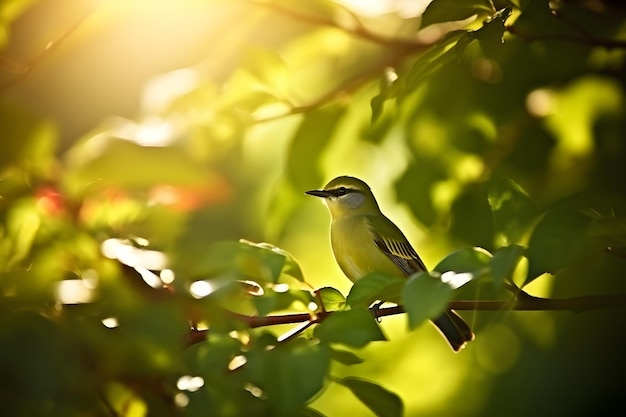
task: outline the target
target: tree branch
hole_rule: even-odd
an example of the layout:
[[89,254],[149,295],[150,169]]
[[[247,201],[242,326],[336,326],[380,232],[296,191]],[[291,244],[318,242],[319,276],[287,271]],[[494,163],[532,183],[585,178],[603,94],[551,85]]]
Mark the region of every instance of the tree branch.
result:
[[339,23],[333,19],[323,17],[323,16],[311,13],[303,13],[294,8],[286,7],[281,4],[270,1],[256,0],[248,0],[252,4],[260,6],[278,13],[312,25],[333,27],[357,37],[386,47],[411,49],[414,52],[418,52],[431,46],[440,39],[430,39],[426,42],[418,38],[404,38],[384,36],[373,32],[369,30],[363,25],[355,14],[347,8],[337,5],[337,9],[341,9],[351,17],[354,23],[354,27],[348,27]]
[[[517,298],[509,301],[483,300],[470,300],[450,301],[449,307],[456,310],[483,311],[569,311],[577,313],[598,309],[619,308],[626,308],[626,294],[587,296],[583,296],[560,299],[553,299],[537,297],[522,292],[517,295]],[[301,313],[270,316],[251,316],[228,312],[232,317],[243,322],[250,328],[255,328],[283,324],[293,324],[307,322],[320,323],[334,312],[323,311],[314,313]],[[203,330],[191,329],[183,338],[182,342],[185,347],[204,341],[207,337],[210,330]],[[369,308],[377,318],[406,313],[402,306],[393,306],[384,308]]]
[[17,63],[6,57],[0,57],[0,67],[14,74],[14,76],[0,82],[0,91],[17,84],[25,78],[51,54],[63,44],[70,36],[74,34],[83,23],[90,17],[94,10],[94,6],[90,6],[88,10],[79,18],[57,38],[49,42],[42,51],[28,62],[24,64]]

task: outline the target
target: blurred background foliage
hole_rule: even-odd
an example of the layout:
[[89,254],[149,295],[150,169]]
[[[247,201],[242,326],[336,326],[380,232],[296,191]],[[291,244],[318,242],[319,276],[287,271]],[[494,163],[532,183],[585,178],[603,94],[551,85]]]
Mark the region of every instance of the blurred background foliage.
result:
[[[125,416],[170,415],[435,416],[618,415],[624,397],[623,308],[583,312],[464,312],[478,337],[456,356],[428,324],[409,332],[405,316],[385,318],[379,327],[357,307],[283,344],[275,339],[290,326],[252,329],[223,309],[253,315],[309,311],[318,301],[309,290],[333,286],[321,295],[328,309],[343,310],[350,286],[333,261],[328,240],[328,216],[322,205],[302,194],[339,175],[355,175],[370,183],[385,213],[402,228],[430,268],[458,248],[481,247],[495,256],[474,253],[470,264],[490,265],[487,283],[466,286],[454,298],[485,299],[504,296],[492,286],[508,277],[534,296],[557,297],[626,293],[623,268],[626,262],[626,111],[625,96],[626,8],[616,0],[347,1],[219,0],[148,1],[8,0],[0,2],[0,350],[0,415],[102,415]],[[182,341],[191,324],[212,329],[206,341],[183,349]],[[455,254],[447,263],[467,265],[468,260]]]

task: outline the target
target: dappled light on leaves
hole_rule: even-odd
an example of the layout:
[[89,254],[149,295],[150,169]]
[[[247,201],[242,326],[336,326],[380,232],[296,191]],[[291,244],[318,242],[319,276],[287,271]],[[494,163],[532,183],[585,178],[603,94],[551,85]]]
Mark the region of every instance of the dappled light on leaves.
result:
[[453,271],[448,271],[441,274],[441,280],[452,287],[452,289],[456,289],[464,285],[470,281],[474,278],[474,274],[467,272],[457,273]]
[[548,89],[536,89],[529,93],[526,98],[526,108],[530,114],[536,117],[546,117],[554,111],[554,92]]
[[216,286],[210,282],[205,280],[199,280],[201,281],[196,281],[191,284],[189,289],[191,294],[194,298],[199,299],[203,298],[209,295],[216,290]]
[[134,247],[129,241],[112,238],[106,240],[102,243],[101,248],[104,256],[111,259],[116,259],[129,266],[142,266],[151,270],[160,270],[165,269],[167,262],[167,256],[162,252]]
[[198,390],[204,386],[205,382],[203,378],[199,376],[184,375],[179,378],[176,384],[178,390],[183,391],[194,392]]
[[118,320],[114,317],[110,317],[103,319],[102,322],[103,325],[108,328],[115,328],[119,326],[119,324]]
[[58,282],[55,287],[55,294],[57,301],[62,304],[77,304],[88,303],[94,301],[95,295],[93,288],[89,288],[81,279],[69,279]]
[[[617,2],[379,1],[292,0],[47,2],[16,0],[0,4],[0,126],[0,375],[2,415],[229,416],[493,416],[614,415],[622,409],[623,345],[616,327],[625,304],[626,213],[624,16]],[[400,227],[430,271],[403,278],[373,272],[352,284],[337,266],[329,245],[327,212],[302,194],[340,175],[358,176],[371,185],[382,211]],[[428,322],[452,307],[477,336],[455,355]]]

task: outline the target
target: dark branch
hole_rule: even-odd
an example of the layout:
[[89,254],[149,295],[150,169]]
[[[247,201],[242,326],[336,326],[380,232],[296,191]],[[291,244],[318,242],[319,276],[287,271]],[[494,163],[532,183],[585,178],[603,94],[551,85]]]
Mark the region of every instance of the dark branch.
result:
[[[449,307],[456,310],[483,311],[569,311],[577,313],[596,309],[619,308],[626,308],[626,294],[589,296],[584,296],[559,299],[551,299],[533,296],[523,292],[515,299],[508,301],[480,300],[460,301],[450,301]],[[313,313],[302,313],[263,317],[259,316],[251,316],[228,312],[235,318],[243,322],[250,328],[255,328],[283,324],[293,324],[306,322],[319,323],[334,312],[323,312]],[[197,330],[193,329],[183,337],[183,345],[187,347],[203,341],[207,338],[209,330]],[[382,317],[403,314],[405,311],[401,305],[383,308],[378,308],[373,313],[378,317]]]

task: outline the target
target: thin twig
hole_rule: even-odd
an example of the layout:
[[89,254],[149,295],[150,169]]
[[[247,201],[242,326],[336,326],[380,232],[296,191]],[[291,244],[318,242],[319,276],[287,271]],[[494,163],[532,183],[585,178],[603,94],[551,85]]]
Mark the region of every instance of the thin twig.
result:
[[14,76],[0,82],[0,90],[10,87],[18,83],[24,79],[50,55],[64,43],[70,36],[74,34],[79,27],[90,17],[94,10],[94,6],[90,6],[88,10],[79,18],[57,38],[49,42],[41,52],[25,64],[19,64],[6,57],[2,57],[2,67],[7,70],[15,74]]

